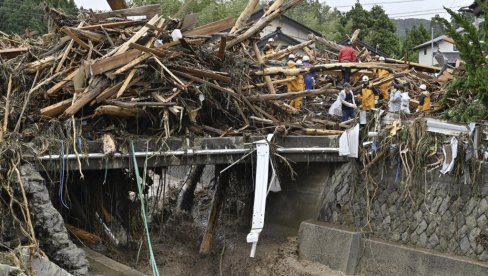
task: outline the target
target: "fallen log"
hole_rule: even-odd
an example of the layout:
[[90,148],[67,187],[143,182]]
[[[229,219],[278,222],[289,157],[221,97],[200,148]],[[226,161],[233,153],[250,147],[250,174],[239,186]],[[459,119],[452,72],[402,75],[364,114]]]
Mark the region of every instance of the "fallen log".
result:
[[309,34],[308,37],[311,40],[315,42],[317,42],[329,48],[330,49],[337,51],[339,51],[345,46],[336,43],[332,41],[326,40],[325,38],[316,36],[313,34]]
[[159,4],[152,4],[154,5],[149,5],[131,8],[129,8],[119,9],[107,12],[93,14],[93,17],[99,20],[104,19],[111,17],[120,17],[137,16],[141,16],[145,15],[149,17],[151,17],[159,13],[161,8]]
[[[272,84],[275,85],[286,83],[287,83],[296,79],[296,77],[290,77],[288,78],[277,80],[272,81]],[[258,88],[263,87],[267,85],[267,83],[257,83],[259,84],[248,85],[241,88],[243,89],[247,89]]]
[[339,90],[326,87],[326,88],[297,92],[292,92],[277,94],[263,94],[249,97],[247,98],[251,101],[273,100],[280,100],[298,98],[296,97],[315,96],[330,93],[337,93],[340,91]]
[[229,49],[249,38],[253,36],[267,26],[272,21],[277,17],[284,13],[288,10],[302,2],[302,0],[290,0],[290,1],[276,9],[272,13],[261,18],[247,30],[245,32],[229,42],[227,44],[226,48]]
[[72,103],[72,98],[71,98],[43,108],[40,111],[41,116],[53,118],[63,113]]
[[324,136],[331,135],[340,135],[344,132],[342,131],[336,130],[318,129],[307,128],[303,129],[304,134],[309,135],[326,135]]
[[[276,90],[275,90],[270,76],[264,76],[264,79],[268,90],[270,94],[276,94]],[[253,48],[257,59],[260,65],[264,66],[264,60],[262,56],[261,55],[260,50],[259,50],[256,42],[253,42]]]
[[235,24],[230,31],[229,34],[233,34],[234,33],[245,25],[252,14],[256,8],[259,2],[259,0],[250,0],[247,5],[245,9],[242,11]]
[[358,69],[367,69],[371,70],[378,69],[384,69],[390,71],[397,71],[401,70],[403,71],[409,67],[407,65],[393,64],[382,63],[376,62],[370,63],[339,63],[323,64],[315,65],[311,67],[294,68],[276,67],[270,67],[255,71],[253,73],[260,76],[269,75],[283,74],[289,76],[302,74],[310,72],[311,70],[320,71],[328,71],[337,70],[345,68]]
[[303,48],[308,46],[315,42],[311,40],[309,40],[304,42],[279,51],[273,54],[265,56],[264,59],[271,60],[269,59],[273,59],[277,57],[279,58],[286,55]]
[[95,109],[94,117],[104,115],[122,117],[144,117],[146,116],[146,112],[142,109],[138,108],[128,108],[110,105],[102,105],[104,106],[100,106]]

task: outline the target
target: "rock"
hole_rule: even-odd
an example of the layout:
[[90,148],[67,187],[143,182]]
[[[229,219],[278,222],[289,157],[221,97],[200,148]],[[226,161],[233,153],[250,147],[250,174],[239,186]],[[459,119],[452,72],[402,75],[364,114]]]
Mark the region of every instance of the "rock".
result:
[[428,246],[427,245],[427,237],[426,233],[422,233],[419,238],[419,240],[417,244],[418,245],[424,247]]
[[383,220],[383,223],[381,223],[385,226],[389,225],[391,222],[391,218],[392,217],[388,216]]
[[470,230],[471,229],[472,229],[476,227],[477,225],[476,218],[473,216],[470,216],[466,217],[466,224]]
[[409,237],[408,232],[403,232],[405,233],[401,234],[401,240],[404,244],[405,243],[409,242]]
[[416,233],[420,235],[422,233],[426,230],[427,226],[427,222],[426,224],[425,220],[422,220],[419,225],[418,225],[416,229]]
[[464,236],[462,240],[461,240],[459,245],[462,253],[465,254],[467,253],[470,248],[470,244],[469,240],[467,236]]
[[472,196],[466,205],[465,204],[464,212],[466,215],[470,215],[477,204],[478,203],[476,199],[473,197]]
[[430,248],[432,248],[438,245],[440,242],[436,234],[433,234],[428,240]]
[[488,211],[488,202],[487,198],[482,198],[484,199],[481,199],[479,204],[478,206],[478,210],[479,214],[483,214],[487,212],[485,211]]
[[443,200],[440,206],[439,205],[438,214],[442,216],[447,210],[449,206],[450,197],[449,196],[445,196]]
[[479,255],[484,251],[484,247],[482,245],[478,244],[475,251],[476,254]]
[[437,226],[437,223],[434,221],[430,223],[426,230],[426,234],[429,236],[433,234],[436,230]]
[[460,236],[461,237],[466,235],[468,231],[468,227],[465,225],[463,225],[458,231],[458,236]]
[[485,214],[483,214],[477,219],[477,223],[478,227],[485,227],[487,226],[487,222],[488,220]]
[[394,232],[390,237],[391,240],[395,241],[399,241],[401,237],[399,233],[398,232]]
[[[473,230],[469,232],[468,239],[469,237],[470,242],[476,244],[476,242],[475,241],[481,231],[479,228],[474,228]],[[475,247],[477,246],[472,246],[473,249],[477,248]]]
[[415,218],[417,222],[420,222],[422,218],[423,214],[420,210],[418,211],[414,214],[414,218]]
[[479,257],[478,259],[481,261],[487,261],[488,259],[488,252],[486,251],[484,251]]
[[439,196],[435,198],[432,204],[430,211],[433,213],[437,213],[439,207],[443,201],[443,198]]
[[447,240],[443,237],[442,236],[439,240],[439,242],[441,250],[447,250],[448,246]]
[[464,226],[466,221],[465,220],[464,214],[462,212],[458,212],[456,216],[456,220],[457,228],[462,228],[460,227]]

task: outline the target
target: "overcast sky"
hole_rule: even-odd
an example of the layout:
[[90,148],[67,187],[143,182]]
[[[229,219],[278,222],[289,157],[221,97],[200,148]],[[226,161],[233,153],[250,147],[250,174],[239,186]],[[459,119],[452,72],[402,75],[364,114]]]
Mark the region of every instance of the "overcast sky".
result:
[[[449,7],[456,10],[463,6],[467,6],[473,3],[475,0],[360,0],[360,3],[367,9],[371,8],[374,3],[382,6],[391,18],[422,18],[429,19],[436,14],[446,17],[448,16],[443,9],[443,6]],[[105,0],[74,0],[78,5],[87,8],[91,8],[95,10],[110,10],[109,6]],[[348,11],[356,2],[356,0],[324,0],[330,7],[336,7],[342,11]]]

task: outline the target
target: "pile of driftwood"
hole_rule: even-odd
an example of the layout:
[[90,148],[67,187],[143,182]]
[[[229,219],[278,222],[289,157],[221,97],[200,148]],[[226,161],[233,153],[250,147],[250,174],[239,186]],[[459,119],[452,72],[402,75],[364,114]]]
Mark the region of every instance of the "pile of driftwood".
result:
[[[5,95],[5,122],[12,121],[16,131],[23,130],[29,123],[50,120],[82,119],[94,131],[117,123],[123,125],[131,132],[150,134],[161,133],[167,136],[189,133],[217,136],[240,135],[246,132],[273,132],[276,128],[287,133],[330,135],[341,133],[341,124],[326,112],[340,90],[340,70],[346,67],[353,68],[353,76],[372,75],[373,70],[381,68],[393,73],[387,78],[373,79],[372,84],[377,85],[396,79],[406,84],[412,92],[411,98],[415,99],[419,84],[427,82],[435,95],[442,94],[443,84],[431,74],[440,69],[391,59],[384,63],[375,62],[366,49],[358,49],[360,63],[335,63],[333,56],[342,46],[322,38],[311,36],[309,41],[278,51],[274,55],[263,56],[257,45],[260,31],[281,14],[298,4],[301,0],[275,1],[256,22],[248,22],[259,1],[250,1],[238,20],[230,18],[197,27],[195,16],[182,16],[185,12],[185,5],[170,19],[159,16],[160,5],[153,5],[122,9],[101,13],[84,13],[77,17],[70,17],[54,9],[48,9],[51,32],[43,37],[44,50],[37,46],[23,56],[2,64],[1,79],[10,84]],[[319,73],[315,90],[287,93],[285,84],[299,74],[303,74],[313,69]],[[284,61],[288,54],[304,50],[315,62],[312,68],[287,69]],[[308,97],[301,111],[289,105],[290,100],[298,96]],[[307,47],[314,43],[324,45],[323,51],[316,53]],[[11,106],[14,97],[23,100]],[[128,19],[135,16],[142,19]]]

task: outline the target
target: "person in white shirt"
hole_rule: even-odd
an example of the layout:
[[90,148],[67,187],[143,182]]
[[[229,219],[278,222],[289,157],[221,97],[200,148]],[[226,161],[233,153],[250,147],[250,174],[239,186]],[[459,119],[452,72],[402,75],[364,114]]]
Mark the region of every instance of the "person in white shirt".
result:
[[393,112],[394,113],[399,112],[401,108],[402,98],[403,89],[402,85],[394,83],[392,87],[389,89],[391,89],[389,103],[389,112]]

